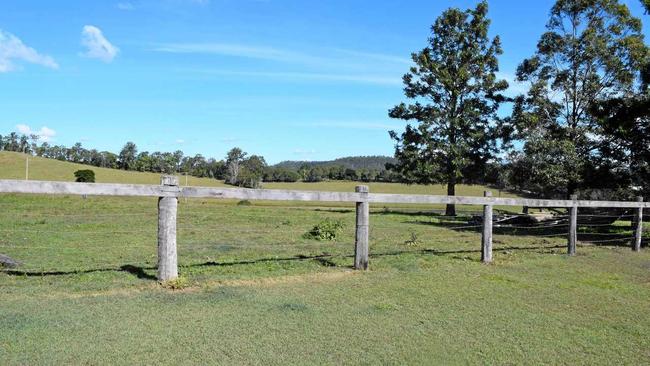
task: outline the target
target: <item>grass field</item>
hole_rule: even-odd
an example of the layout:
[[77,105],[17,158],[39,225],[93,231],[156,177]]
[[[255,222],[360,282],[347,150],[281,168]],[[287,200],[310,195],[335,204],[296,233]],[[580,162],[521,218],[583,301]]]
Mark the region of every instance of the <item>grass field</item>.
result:
[[[537,233],[531,230],[496,231],[494,265],[480,264],[480,233],[471,225],[464,216],[454,221],[429,212],[397,207],[374,207],[371,216],[371,271],[352,272],[354,212],[352,205],[321,206],[256,202],[246,207],[229,200],[179,200],[178,241],[180,272],[189,285],[180,291],[165,290],[155,281],[157,209],[155,199],[103,197],[0,195],[0,252],[24,262],[21,268],[0,272],[0,363],[9,365],[40,364],[228,364],[649,364],[650,356],[650,252],[632,253],[624,240],[614,245],[580,245],[576,257],[566,257],[562,228]],[[310,240],[302,236],[325,217],[343,222],[342,235],[334,242]],[[99,181],[157,183],[158,175],[97,170]],[[70,180],[75,167],[43,159],[39,179]],[[436,188],[392,185],[371,185],[372,191],[423,192]],[[5,162],[19,160],[20,155],[1,153],[0,178],[9,178],[18,168],[5,169]],[[351,190],[355,182],[334,182],[303,189]],[[629,237],[629,222],[619,222],[611,231]],[[467,192],[482,193],[483,187],[467,187]],[[405,244],[415,233],[416,245]],[[311,187],[303,183],[282,188]]]

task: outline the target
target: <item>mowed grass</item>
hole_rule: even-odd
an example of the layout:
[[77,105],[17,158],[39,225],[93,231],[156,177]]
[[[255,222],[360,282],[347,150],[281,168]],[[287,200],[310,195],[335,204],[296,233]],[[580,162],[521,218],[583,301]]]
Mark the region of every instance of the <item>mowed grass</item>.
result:
[[[229,200],[179,200],[178,244],[180,272],[190,285],[181,291],[166,290],[155,282],[157,209],[156,199],[100,197],[1,195],[0,202],[0,252],[24,262],[21,268],[0,273],[0,359],[3,364],[180,364],[602,364],[646,364],[650,362],[650,320],[646,315],[650,309],[650,252],[632,253],[627,246],[580,246],[576,257],[566,257],[564,236],[541,237],[528,230],[495,235],[494,265],[480,264],[480,234],[468,216],[453,220],[429,213],[374,207],[371,216],[371,271],[352,271],[354,207],[269,206],[264,204],[243,206]],[[345,224],[338,241],[326,242],[303,238],[303,234],[325,217]],[[414,233],[418,240],[415,246],[405,244]],[[544,235],[562,234],[561,229]]]

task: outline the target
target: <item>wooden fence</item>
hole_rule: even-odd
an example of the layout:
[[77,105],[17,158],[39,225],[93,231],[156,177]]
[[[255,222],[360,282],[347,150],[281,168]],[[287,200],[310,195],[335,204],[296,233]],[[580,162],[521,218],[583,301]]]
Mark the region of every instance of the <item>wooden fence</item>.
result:
[[650,208],[650,203],[646,202],[640,197],[635,201],[600,201],[578,200],[573,196],[571,200],[558,200],[492,197],[490,192],[486,191],[484,197],[395,194],[382,194],[370,193],[368,187],[361,185],[356,187],[355,192],[336,192],[227,188],[189,187],[180,187],[177,176],[162,176],[160,185],[111,184],[38,181],[0,180],[0,193],[49,194],[158,197],[158,279],[164,281],[176,278],[178,274],[176,236],[177,207],[179,198],[212,198],[257,200],[341,202],[356,203],[356,220],[354,265],[355,269],[367,269],[369,261],[369,208],[371,203],[442,204],[477,205],[483,206],[481,257],[483,262],[488,263],[492,261],[492,218],[493,206],[523,206],[553,208],[567,208],[569,212],[569,226],[567,244],[567,251],[570,256],[576,253],[578,208],[620,208],[635,209],[634,228],[634,236],[631,243],[632,250],[639,251],[641,247],[643,208]]

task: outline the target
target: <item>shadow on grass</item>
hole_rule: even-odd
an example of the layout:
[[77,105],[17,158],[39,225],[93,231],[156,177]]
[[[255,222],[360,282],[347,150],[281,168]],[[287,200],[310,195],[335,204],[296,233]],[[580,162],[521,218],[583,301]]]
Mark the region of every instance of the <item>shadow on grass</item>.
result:
[[[331,260],[334,258],[353,258],[353,255],[337,255],[324,253],[320,255],[297,255],[289,257],[279,258],[275,257],[226,262],[211,261],[207,262],[184,265],[180,265],[179,268],[216,267],[222,267],[255,264],[267,262],[301,261],[312,260],[325,267],[335,267],[339,265]],[[125,272],[133,275],[140,279],[155,281],[156,277],[146,272],[148,270],[155,270],[158,268],[153,266],[145,267],[128,264],[117,268],[103,268],[82,270],[60,271],[37,271],[15,270],[5,270],[1,272],[13,276],[37,277],[58,276],[105,272]],[[478,253],[481,252],[480,248],[477,249],[449,250],[423,249],[417,250],[400,250],[388,252],[372,253],[369,258],[375,258],[397,256],[408,254],[434,255],[439,256]],[[544,250],[562,248],[566,247],[563,245],[555,245],[553,246],[514,246],[502,247],[493,249],[494,252]],[[466,257],[451,256],[455,259],[467,260]],[[352,268],[352,266],[342,266],[348,268]]]
[[85,274],[107,272],[125,272],[134,275],[138,278],[142,279],[155,280],[156,277],[145,272],[145,270],[154,270],[158,267],[141,267],[128,264],[127,265],[123,265],[118,268],[100,268],[80,270],[58,271],[48,271],[10,270],[0,271],[3,273],[14,276],[36,277],[53,276],[61,276],[79,274]]
[[[493,235],[537,237],[541,239],[548,238],[562,239],[567,237],[569,228],[565,220],[557,220],[552,225],[536,224],[530,224],[518,225],[523,227],[509,227],[512,226],[519,226],[506,223],[501,224],[495,223],[493,227]],[[629,232],[629,229],[620,227],[593,227],[589,231],[579,230],[577,234],[579,242],[597,246],[618,246],[622,247],[629,246],[633,234]],[[411,220],[404,223],[419,225],[430,226],[447,229],[458,232],[470,233],[481,233],[483,224],[479,221],[448,221],[440,222],[417,220]]]

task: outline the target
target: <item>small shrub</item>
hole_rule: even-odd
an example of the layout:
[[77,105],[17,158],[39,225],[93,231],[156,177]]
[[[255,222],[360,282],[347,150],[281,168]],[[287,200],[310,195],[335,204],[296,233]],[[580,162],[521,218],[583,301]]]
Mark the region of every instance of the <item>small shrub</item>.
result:
[[248,200],[241,200],[236,204],[239,206],[250,206],[253,204]]
[[183,277],[178,277],[178,278],[170,280],[160,282],[160,284],[163,288],[171,290],[179,290],[187,288],[191,286],[190,282],[187,278]]
[[411,238],[407,240],[403,243],[407,246],[418,246],[420,243],[416,232],[411,232],[410,237]]
[[78,182],[94,183],[95,181],[95,174],[93,170],[86,169],[84,170],[79,170],[73,173],[76,178],[75,181]]
[[303,236],[306,238],[319,240],[323,240],[334,241],[343,228],[343,223],[338,220],[333,220],[328,218],[322,221],[316,225],[308,232]]

